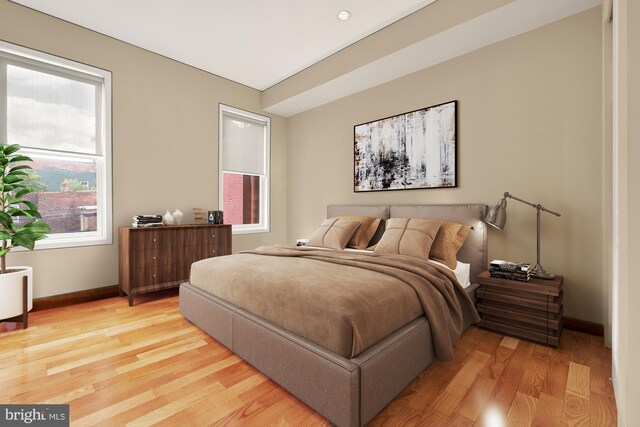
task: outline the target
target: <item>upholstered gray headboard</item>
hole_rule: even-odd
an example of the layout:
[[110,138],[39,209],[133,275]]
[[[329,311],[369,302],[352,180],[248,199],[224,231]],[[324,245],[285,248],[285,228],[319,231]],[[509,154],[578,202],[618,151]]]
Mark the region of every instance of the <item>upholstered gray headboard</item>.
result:
[[471,264],[470,281],[474,282],[477,275],[488,267],[488,258],[487,227],[484,220],[488,207],[483,204],[466,204],[436,205],[416,204],[414,205],[328,205],[327,210],[327,217],[347,215],[365,215],[384,219],[393,218],[418,218],[453,221],[473,227],[465,243],[458,253],[458,260]]

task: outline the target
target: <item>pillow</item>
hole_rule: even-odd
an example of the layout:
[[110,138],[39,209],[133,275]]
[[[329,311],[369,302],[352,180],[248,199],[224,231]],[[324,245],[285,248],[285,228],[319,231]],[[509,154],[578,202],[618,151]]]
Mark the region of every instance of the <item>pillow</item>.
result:
[[436,260],[444,264],[451,269],[455,270],[457,263],[456,255],[466,240],[470,231],[471,227],[469,226],[449,221],[443,221],[441,226],[438,231],[430,250],[429,258]]
[[387,221],[387,227],[381,239],[377,244],[373,254],[398,254],[411,256],[422,259],[427,260],[430,249],[434,239],[441,224],[441,221],[437,221],[411,218],[392,218]]
[[365,249],[368,245],[379,226],[381,220],[377,218],[365,216],[339,216],[335,218],[341,219],[358,221],[360,225],[346,246],[358,249]]
[[360,225],[360,222],[352,220],[346,220],[335,218],[331,218],[324,221],[318,229],[314,233],[308,241],[306,246],[313,246],[333,248],[343,250]]

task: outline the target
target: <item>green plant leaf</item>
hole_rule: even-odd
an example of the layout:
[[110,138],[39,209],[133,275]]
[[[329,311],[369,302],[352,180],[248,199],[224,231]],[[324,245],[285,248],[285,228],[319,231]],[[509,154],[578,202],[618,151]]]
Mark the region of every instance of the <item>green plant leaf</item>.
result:
[[11,238],[10,234],[5,231],[1,230],[0,231],[0,240],[10,240]]
[[10,171],[10,172],[14,171],[23,170],[30,170],[33,168],[29,165],[23,164],[19,165],[17,165],[12,167]]
[[4,212],[11,217],[22,216],[26,216],[30,217],[30,215],[26,211],[16,207],[11,207]]
[[28,176],[28,173],[23,171],[24,170],[15,170],[15,168],[12,168],[7,174],[7,176]]
[[0,257],[6,255],[11,249],[11,247],[1,250],[0,251]]
[[18,155],[8,158],[8,162],[10,163],[25,162],[33,162],[33,160],[29,157],[22,155]]
[[32,251],[35,245],[35,241],[29,236],[22,233],[17,232],[12,235],[12,244],[26,248]]
[[2,153],[6,156],[8,156],[14,153],[20,149],[20,145],[16,144],[11,144],[13,145],[4,145],[2,151]]
[[20,176],[17,176],[13,174],[8,174],[4,176],[4,182],[10,184],[14,184],[22,181],[24,179]]
[[26,200],[25,200],[20,202],[29,208],[29,210],[36,211],[37,213],[38,209],[37,207],[33,202]]
[[4,212],[0,211],[0,225],[1,225],[7,230],[9,230],[13,229],[13,220],[11,216]]
[[50,226],[47,224],[43,222],[39,221],[33,221],[24,225],[23,228],[35,233],[46,233],[50,232]]
[[41,214],[37,210],[25,209],[23,211],[28,217],[33,218],[41,218]]
[[13,197],[17,200],[18,199],[20,199],[26,195],[31,193],[30,188],[22,188],[18,190]]

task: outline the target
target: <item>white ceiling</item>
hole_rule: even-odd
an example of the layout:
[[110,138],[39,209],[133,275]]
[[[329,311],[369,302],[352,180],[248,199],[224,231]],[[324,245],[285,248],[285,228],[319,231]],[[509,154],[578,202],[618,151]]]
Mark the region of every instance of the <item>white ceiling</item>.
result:
[[[12,0],[15,2],[218,75],[260,90],[264,90],[332,54],[436,0],[107,0]],[[353,14],[348,21],[339,21],[335,15],[344,8]]]

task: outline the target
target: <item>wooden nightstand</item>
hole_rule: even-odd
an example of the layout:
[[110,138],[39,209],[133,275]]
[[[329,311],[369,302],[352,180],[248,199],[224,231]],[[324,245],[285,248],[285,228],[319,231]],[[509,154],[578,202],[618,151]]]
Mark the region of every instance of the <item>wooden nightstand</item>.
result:
[[562,329],[562,321],[563,307],[562,303],[563,293],[562,289],[563,277],[558,275],[552,280],[546,280],[533,278],[526,282],[491,277],[488,270],[477,276],[477,282],[481,285],[477,292],[478,301],[477,308],[482,320],[478,325],[484,328],[551,346],[558,346]]

